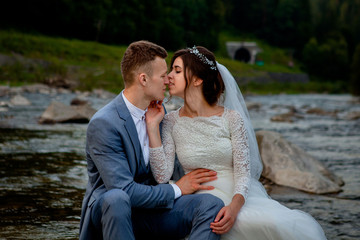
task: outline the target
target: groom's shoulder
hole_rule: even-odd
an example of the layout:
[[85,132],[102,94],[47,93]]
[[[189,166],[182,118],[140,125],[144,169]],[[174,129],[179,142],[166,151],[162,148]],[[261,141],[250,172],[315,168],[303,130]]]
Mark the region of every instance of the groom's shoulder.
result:
[[114,115],[118,114],[117,113],[115,102],[115,99],[112,100],[104,106],[99,109],[93,116],[90,121],[90,123],[94,122],[94,121],[98,122],[100,121],[104,121],[106,122],[108,120],[114,119]]

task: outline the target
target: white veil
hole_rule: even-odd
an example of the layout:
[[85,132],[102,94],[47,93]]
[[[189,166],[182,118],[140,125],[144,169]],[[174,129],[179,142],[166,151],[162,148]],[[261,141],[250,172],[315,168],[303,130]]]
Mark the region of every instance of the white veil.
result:
[[245,101],[237,84],[234,78],[227,68],[217,62],[217,67],[220,73],[225,85],[225,92],[220,99],[220,104],[229,109],[239,112],[243,119],[247,131],[249,143],[250,157],[251,177],[257,180],[260,178],[263,168],[261,159],[256,138],[254,130],[252,126],[249,114],[246,105]]

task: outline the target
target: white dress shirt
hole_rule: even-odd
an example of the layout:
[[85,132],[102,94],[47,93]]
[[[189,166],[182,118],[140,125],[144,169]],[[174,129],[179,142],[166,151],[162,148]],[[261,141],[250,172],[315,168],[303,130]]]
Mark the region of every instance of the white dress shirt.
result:
[[[127,107],[131,115],[137,130],[139,141],[140,142],[143,155],[146,166],[148,165],[149,161],[149,136],[148,138],[146,123],[145,118],[145,114],[147,110],[143,110],[137,107],[130,102],[125,96],[123,92],[122,91],[122,96]],[[175,195],[175,199],[181,196],[181,191],[179,187],[175,184],[171,184],[174,190]]]

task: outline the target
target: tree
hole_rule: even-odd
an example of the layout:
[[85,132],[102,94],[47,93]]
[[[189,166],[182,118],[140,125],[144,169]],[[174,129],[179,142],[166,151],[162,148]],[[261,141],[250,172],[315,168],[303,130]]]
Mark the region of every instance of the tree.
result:
[[336,35],[331,38],[327,39],[323,42],[319,42],[316,38],[311,38],[309,42],[305,46],[303,52],[303,58],[306,68],[309,73],[317,76],[327,80],[343,80],[348,78],[348,59],[347,44],[345,40],[341,34]]
[[352,63],[351,68],[350,87],[350,91],[352,94],[360,96],[360,44],[358,44],[356,48],[355,52],[353,56],[353,60]]

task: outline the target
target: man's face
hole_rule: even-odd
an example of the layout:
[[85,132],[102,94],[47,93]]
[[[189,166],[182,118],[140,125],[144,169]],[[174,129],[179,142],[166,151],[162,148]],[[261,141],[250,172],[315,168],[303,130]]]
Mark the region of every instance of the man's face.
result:
[[164,98],[164,94],[166,90],[166,85],[168,85],[167,66],[165,59],[159,58],[161,57],[156,57],[154,61],[150,64],[152,64],[152,76],[149,76],[149,80],[145,90],[146,91],[146,95],[150,98],[150,101],[158,100],[163,100]]

